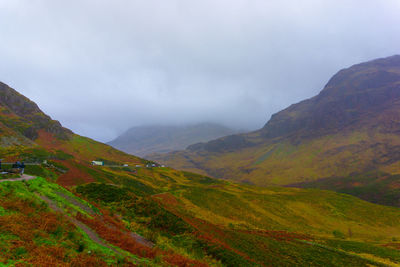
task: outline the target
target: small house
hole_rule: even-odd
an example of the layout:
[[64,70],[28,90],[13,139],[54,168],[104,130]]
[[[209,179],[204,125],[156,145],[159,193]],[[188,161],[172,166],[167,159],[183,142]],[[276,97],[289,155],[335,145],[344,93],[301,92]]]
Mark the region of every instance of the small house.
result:
[[97,166],[104,166],[104,162],[102,161],[92,161],[91,164]]

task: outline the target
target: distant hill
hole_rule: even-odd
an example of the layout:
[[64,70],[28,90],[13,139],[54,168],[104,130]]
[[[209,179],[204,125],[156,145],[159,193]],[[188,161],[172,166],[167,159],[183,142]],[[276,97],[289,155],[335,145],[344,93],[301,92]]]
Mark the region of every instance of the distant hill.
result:
[[[363,179],[364,174],[375,170],[379,173],[400,174],[400,56],[393,56],[363,63],[341,70],[331,78],[323,90],[316,96],[293,105],[273,115],[263,128],[251,133],[228,136],[205,143],[189,146],[186,150],[157,156],[152,158],[174,167],[202,173],[213,176],[261,185],[284,185],[306,183],[321,179],[333,178],[338,182],[358,174],[358,179]],[[395,198],[387,202],[400,204],[399,179],[386,180],[385,187],[396,190],[397,194],[390,193]],[[323,188],[338,189],[332,186],[337,183],[329,182],[330,187],[326,182]],[[361,181],[357,185],[368,184]],[[312,183],[317,185],[322,183]]]
[[228,135],[237,133],[237,131],[221,125],[213,123],[201,123],[201,124],[174,126],[162,126],[158,125],[146,126],[137,126],[131,128],[114,140],[108,143],[110,145],[127,153],[142,156],[149,155],[155,153],[165,153],[177,150],[181,150],[190,145],[201,142],[205,142]]

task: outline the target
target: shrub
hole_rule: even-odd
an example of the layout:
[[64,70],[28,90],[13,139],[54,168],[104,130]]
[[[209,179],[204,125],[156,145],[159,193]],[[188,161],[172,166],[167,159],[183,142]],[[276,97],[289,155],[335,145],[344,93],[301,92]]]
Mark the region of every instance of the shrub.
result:
[[119,202],[125,200],[129,200],[133,197],[130,195],[128,190],[124,188],[120,188],[116,186],[100,183],[92,183],[84,185],[76,187],[76,192],[81,194],[85,196],[91,200],[100,201],[107,203],[114,202]]
[[335,230],[332,232],[334,237],[336,238],[345,239],[345,236],[343,232],[342,234],[342,232],[338,230]]

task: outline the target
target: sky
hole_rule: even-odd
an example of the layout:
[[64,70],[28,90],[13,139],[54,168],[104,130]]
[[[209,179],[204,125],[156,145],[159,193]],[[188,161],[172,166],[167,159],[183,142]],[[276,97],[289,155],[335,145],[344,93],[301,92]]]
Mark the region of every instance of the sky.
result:
[[400,54],[400,0],[394,0],[161,0],[0,0],[0,80],[36,102],[43,111],[75,132],[104,142],[109,141],[132,126],[159,124],[181,124],[205,122],[219,123],[235,128],[253,130],[262,127],[273,114],[292,104],[317,94],[337,71],[355,64],[377,58]]

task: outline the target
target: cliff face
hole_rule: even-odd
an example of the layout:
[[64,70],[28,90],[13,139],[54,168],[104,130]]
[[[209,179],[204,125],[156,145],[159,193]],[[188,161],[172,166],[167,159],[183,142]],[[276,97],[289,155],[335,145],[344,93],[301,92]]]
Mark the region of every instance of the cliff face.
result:
[[347,177],[351,174],[374,170],[378,170],[392,173],[400,173],[400,85],[400,56],[392,56],[355,65],[340,71],[332,77],[320,93],[316,96],[293,105],[273,115],[263,128],[251,133],[224,137],[207,143],[197,144],[185,150],[154,158],[171,166],[204,173],[208,175],[263,185],[283,185],[311,181],[328,177]]
[[31,140],[35,140],[38,136],[38,131],[43,130],[56,136],[61,139],[66,140],[72,133],[71,131],[61,126],[59,122],[52,119],[41,111],[38,106],[27,98],[5,84],[0,82],[0,107],[2,112],[2,116],[0,116],[1,123],[5,126],[21,134]]

